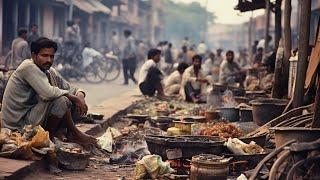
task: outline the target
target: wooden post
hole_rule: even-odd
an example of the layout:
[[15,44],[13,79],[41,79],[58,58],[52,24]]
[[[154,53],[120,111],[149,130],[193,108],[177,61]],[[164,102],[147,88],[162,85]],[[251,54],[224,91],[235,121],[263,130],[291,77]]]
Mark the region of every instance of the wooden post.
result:
[[282,35],[281,21],[282,11],[281,13],[281,8],[282,0],[276,0],[275,5],[275,42],[274,40],[275,44],[274,45],[275,49],[277,49],[279,44],[280,39]]
[[300,20],[299,39],[298,47],[299,51],[297,69],[296,81],[295,86],[293,104],[293,108],[295,108],[299,107],[303,105],[304,91],[304,87],[306,75],[307,67],[308,63],[307,63],[309,51],[309,40],[310,26],[311,4],[311,0],[304,0],[300,2],[300,8],[301,16]]
[[[272,97],[275,98],[283,98],[288,89],[289,71],[289,59],[291,55],[292,42],[291,37],[291,0],[284,0],[284,30],[283,45],[284,57],[280,57],[280,54],[277,54],[278,58],[275,66],[275,77],[274,86],[272,90]],[[280,22],[281,24],[281,20],[280,18]],[[278,46],[279,48],[279,43]]]
[[275,66],[274,79],[272,91],[271,96],[272,94],[272,98],[278,98],[278,99],[282,98],[283,94],[283,89],[284,83],[283,85],[283,80],[282,76],[283,76],[282,72],[283,72],[284,50],[283,39],[281,38],[279,42],[276,57]]
[[291,54],[292,45],[291,32],[291,10],[292,12],[291,0],[285,0],[284,9],[284,52],[285,60],[289,61],[287,60],[290,58]]
[[269,42],[268,38],[269,34],[270,18],[270,0],[266,0],[266,4],[265,17],[266,22],[264,23],[266,23],[265,26],[265,38],[264,51],[265,55],[269,50]]
[[314,108],[314,115],[311,127],[314,128],[320,128],[320,68],[318,68],[318,77],[317,90],[315,99]]

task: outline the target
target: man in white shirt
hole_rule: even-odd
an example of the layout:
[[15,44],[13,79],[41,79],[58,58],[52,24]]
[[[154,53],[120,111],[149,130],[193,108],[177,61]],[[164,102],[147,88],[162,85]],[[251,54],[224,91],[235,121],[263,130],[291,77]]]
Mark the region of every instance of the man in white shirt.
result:
[[167,95],[179,94],[179,91],[181,87],[182,76],[185,70],[186,69],[188,68],[188,64],[184,63],[180,63],[178,66],[177,70],[170,74],[166,80],[165,83],[165,91]]
[[157,49],[150,49],[148,53],[148,60],[142,65],[139,76],[139,82],[138,82],[140,90],[143,95],[150,96],[154,96],[156,91],[157,91],[157,96],[161,98],[165,97],[163,87],[161,83],[162,78],[162,74],[160,70],[158,69],[157,64],[160,60],[161,51]]
[[89,42],[86,42],[84,46],[85,47],[82,52],[83,62],[83,68],[85,68],[89,65],[94,61],[94,58],[101,57],[102,57],[102,54],[94,49],[92,48],[91,47],[91,46]]
[[201,41],[198,46],[197,48],[197,52],[203,59],[205,55],[206,54],[207,48],[206,43],[205,45],[204,41]]
[[201,65],[202,57],[199,55],[194,55],[192,59],[193,64],[185,70],[184,74],[183,74],[181,86],[180,90],[180,94],[183,99],[189,102],[199,103],[201,102],[203,98],[202,98],[205,93],[206,89],[206,85],[208,84],[208,81],[203,74],[203,73],[201,69]]

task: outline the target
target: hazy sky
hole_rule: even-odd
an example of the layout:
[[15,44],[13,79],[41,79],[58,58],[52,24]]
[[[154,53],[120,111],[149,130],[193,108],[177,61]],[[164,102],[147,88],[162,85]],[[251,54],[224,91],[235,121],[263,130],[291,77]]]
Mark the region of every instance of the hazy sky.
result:
[[[242,23],[248,21],[250,16],[251,16],[251,12],[244,13],[240,13],[240,11],[233,10],[235,9],[233,8],[237,5],[238,1],[239,0],[208,0],[208,10],[215,13],[216,17],[217,15],[216,23],[233,24],[237,24]],[[194,2],[200,2],[204,7],[206,0],[175,0],[173,1],[189,3]],[[254,11],[254,16],[258,15],[264,12],[263,10],[256,10],[258,11]]]

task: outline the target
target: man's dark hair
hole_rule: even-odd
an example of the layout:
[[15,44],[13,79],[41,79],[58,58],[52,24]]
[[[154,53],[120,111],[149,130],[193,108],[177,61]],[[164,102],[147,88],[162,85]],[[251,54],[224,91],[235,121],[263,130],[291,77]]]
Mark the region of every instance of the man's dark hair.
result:
[[49,48],[53,48],[56,53],[57,49],[57,43],[45,37],[41,37],[35,41],[31,43],[31,53],[33,54],[37,54],[42,50],[40,49]]
[[38,28],[37,24],[33,24],[32,23],[31,28],[36,27]]
[[178,71],[181,72],[188,68],[190,66],[186,63],[179,63],[178,67],[177,68]]
[[69,20],[68,22],[67,20],[67,26],[69,26],[69,27],[74,25],[74,22]]
[[19,37],[23,35],[23,34],[27,34],[27,29],[23,28],[19,28],[17,32],[17,33]]
[[228,50],[226,53],[226,55],[230,54],[234,55],[234,52],[232,50]]
[[172,43],[169,43],[168,46],[170,49],[172,47]]
[[126,36],[130,36],[132,32],[129,30],[124,30],[124,35]]
[[260,47],[256,50],[259,51],[263,51],[263,49],[264,48]]
[[202,61],[202,57],[199,55],[195,55],[192,57],[192,61],[195,61],[197,59],[201,61]]
[[152,59],[157,55],[161,54],[161,51],[157,49],[150,49],[148,52],[148,59]]
[[91,46],[90,42],[85,42],[84,45],[84,47],[91,47]]

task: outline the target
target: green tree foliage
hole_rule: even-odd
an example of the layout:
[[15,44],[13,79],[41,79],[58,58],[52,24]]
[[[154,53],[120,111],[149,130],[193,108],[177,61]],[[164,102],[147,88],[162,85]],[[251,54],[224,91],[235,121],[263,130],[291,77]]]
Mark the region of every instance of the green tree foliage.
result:
[[[201,41],[206,30],[206,23],[205,21],[206,11],[205,7],[201,7],[200,3],[196,2],[190,3],[190,4],[174,2],[171,0],[165,0],[164,16],[165,20],[165,33],[166,37],[169,41],[176,42],[180,42],[186,35],[192,42],[197,43]],[[207,23],[209,24],[214,22],[215,17],[213,13],[208,12]]]

